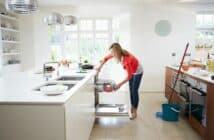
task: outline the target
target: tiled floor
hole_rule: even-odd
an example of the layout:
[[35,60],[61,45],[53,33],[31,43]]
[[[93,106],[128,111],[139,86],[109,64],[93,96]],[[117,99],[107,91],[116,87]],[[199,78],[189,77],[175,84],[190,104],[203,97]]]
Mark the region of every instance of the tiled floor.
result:
[[161,111],[161,104],[166,102],[166,101],[162,94],[144,93],[146,94],[140,94],[140,99],[141,99],[138,111],[138,118],[130,121],[128,117],[107,117],[97,118],[89,140],[202,140],[198,135],[185,120],[180,117],[180,120],[177,122],[167,122],[155,117],[155,112]]

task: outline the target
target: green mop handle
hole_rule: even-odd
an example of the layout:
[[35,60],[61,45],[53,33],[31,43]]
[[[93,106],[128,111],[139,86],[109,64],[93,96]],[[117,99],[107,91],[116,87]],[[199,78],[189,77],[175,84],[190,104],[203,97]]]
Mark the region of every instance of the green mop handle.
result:
[[183,62],[185,58],[185,56],[189,46],[189,43],[187,43],[183,56],[181,61],[180,64],[178,72],[176,76],[175,83],[174,83],[172,91],[169,98],[168,103],[172,102],[171,101],[171,99],[174,93],[176,84],[177,84],[177,81],[179,77],[180,71],[181,73],[181,68],[183,64]]

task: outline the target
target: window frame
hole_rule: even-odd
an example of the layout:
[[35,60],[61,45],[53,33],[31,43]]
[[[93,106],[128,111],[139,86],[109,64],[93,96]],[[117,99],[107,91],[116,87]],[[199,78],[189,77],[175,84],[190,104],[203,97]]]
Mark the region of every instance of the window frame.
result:
[[[96,34],[101,33],[109,34],[108,35],[107,39],[106,37],[109,46],[112,41],[113,29],[112,23],[113,19],[111,18],[102,17],[90,18],[80,17],[82,18],[78,18],[77,29],[78,30],[72,31],[74,30],[69,31],[65,31],[65,25],[62,27],[63,37],[62,36],[63,40],[62,45],[61,50],[62,48],[61,53],[62,53],[61,56],[63,57],[67,56],[65,55],[66,49],[65,44],[66,40],[65,42],[65,36],[66,34],[75,33],[77,34],[77,40],[78,56],[79,56],[78,61],[83,61],[79,59],[81,59],[80,45],[81,37],[80,39],[81,34],[88,33],[92,33],[92,37],[93,43],[92,42],[93,47],[95,47],[97,38],[96,39]],[[92,30],[90,31],[87,30],[83,31],[85,30],[80,30],[80,21],[83,20],[92,20]],[[96,20],[107,20],[108,22],[108,30],[104,31],[105,30],[96,30]]]

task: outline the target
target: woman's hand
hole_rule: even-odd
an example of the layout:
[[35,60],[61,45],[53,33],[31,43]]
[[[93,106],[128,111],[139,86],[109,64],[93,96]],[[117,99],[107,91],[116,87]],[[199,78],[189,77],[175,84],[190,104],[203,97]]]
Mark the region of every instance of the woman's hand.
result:
[[115,85],[114,89],[117,90],[130,79],[126,78],[123,80],[123,81],[118,84]]
[[115,85],[115,90],[121,89],[119,88],[123,85],[120,83]]

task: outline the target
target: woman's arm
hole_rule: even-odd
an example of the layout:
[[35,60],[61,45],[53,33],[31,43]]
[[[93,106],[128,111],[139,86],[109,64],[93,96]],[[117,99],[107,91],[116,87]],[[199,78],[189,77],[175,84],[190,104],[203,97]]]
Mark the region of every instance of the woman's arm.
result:
[[101,62],[99,66],[96,68],[97,72],[97,75],[99,73],[103,66],[107,61],[113,57],[113,56],[114,55],[110,54],[105,57],[104,58]]
[[105,61],[101,61],[100,65],[96,68],[97,72],[97,74],[98,74],[105,63]]
[[124,84],[128,81],[129,81],[128,77],[126,78],[115,86],[115,90],[117,90]]
[[130,67],[129,63],[126,63],[124,66],[125,70],[126,68],[127,73],[127,77],[122,81],[115,86],[115,90],[117,90],[124,84],[129,81],[132,77],[132,73],[131,66]]

